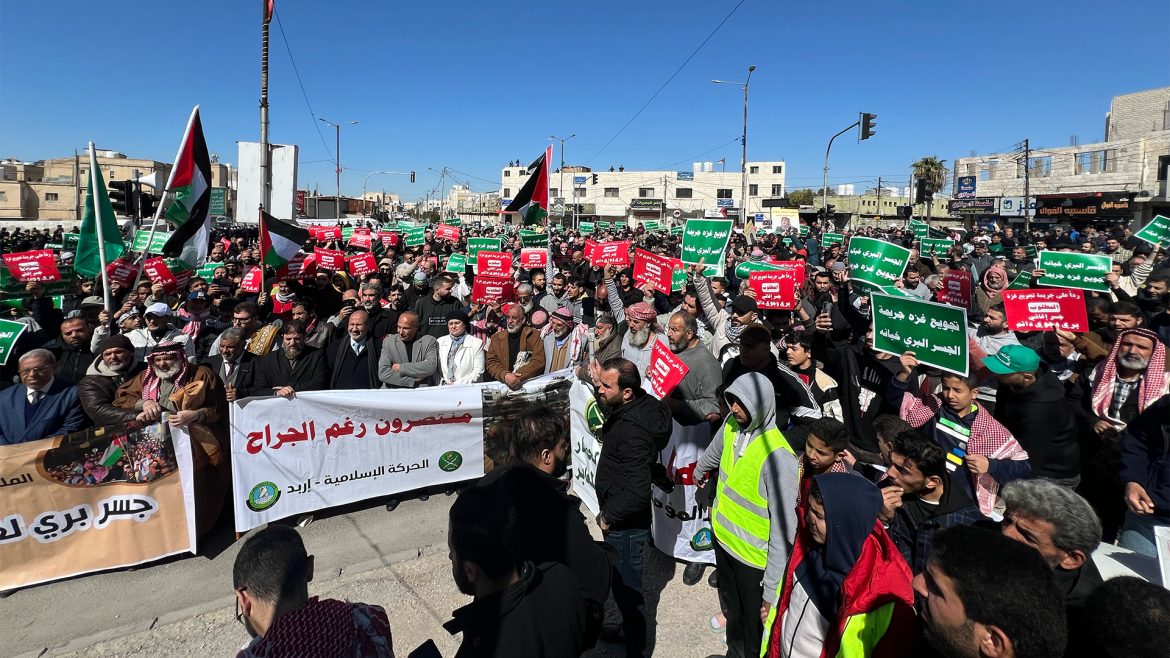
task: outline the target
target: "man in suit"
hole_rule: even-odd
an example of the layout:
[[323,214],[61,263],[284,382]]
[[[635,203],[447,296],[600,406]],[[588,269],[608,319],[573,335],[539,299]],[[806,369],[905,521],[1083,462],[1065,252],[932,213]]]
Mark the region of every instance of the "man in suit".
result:
[[[545,363],[545,352],[544,343],[537,330],[527,325],[527,318],[522,308],[516,303],[509,307],[506,316],[506,328],[493,335],[490,339],[486,359],[486,370],[490,379],[504,383],[513,390],[518,390],[528,380],[544,373]],[[516,365],[519,359],[522,365]]]
[[390,388],[412,388],[435,385],[439,379],[439,359],[436,339],[429,335],[419,335],[419,317],[412,311],[400,313],[397,324],[397,334],[392,334],[385,337],[379,362],[379,379]]
[[330,370],[329,389],[369,389],[380,388],[382,383],[379,379],[379,360],[382,346],[369,335],[369,314],[364,310],[356,310],[349,314],[346,333],[329,346],[326,353],[327,363]]
[[18,360],[18,374],[22,385],[11,386],[0,392],[0,445],[11,445],[74,432],[83,429],[90,424],[78,399],[77,387],[71,383],[55,377],[56,359],[49,350],[39,348],[29,351]]
[[256,357],[245,350],[246,337],[242,328],[232,327],[225,330],[219,337],[219,353],[206,358],[200,363],[211,369],[224,385],[227,401],[232,402],[243,397],[242,392],[250,391],[253,386]]
[[270,352],[256,362],[254,381],[249,395],[275,395],[291,399],[298,392],[321,390],[327,387],[329,375],[323,352],[305,346],[305,324],[292,319],[281,328],[282,348],[279,352]]

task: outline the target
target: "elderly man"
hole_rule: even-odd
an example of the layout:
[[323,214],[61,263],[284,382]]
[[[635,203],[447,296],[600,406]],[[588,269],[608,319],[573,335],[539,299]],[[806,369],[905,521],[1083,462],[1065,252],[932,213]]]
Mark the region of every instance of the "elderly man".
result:
[[70,433],[83,429],[90,424],[78,401],[77,387],[73,383],[54,376],[57,361],[50,351],[38,348],[27,352],[18,360],[18,373],[21,383],[0,391],[0,446],[22,443]]
[[542,332],[545,356],[544,372],[553,372],[569,367],[577,368],[585,354],[588,328],[575,322],[572,312],[568,307],[560,306],[552,313],[549,322]]
[[171,319],[171,310],[165,303],[157,302],[147,306],[144,316],[145,326],[129,333],[128,337],[135,346],[135,356],[139,359],[144,359],[146,354],[162,342],[173,342],[181,344],[186,358],[190,362],[194,363],[195,351],[195,345],[193,340],[172,324]]
[[605,283],[610,309],[618,323],[618,332],[622,334],[621,343],[622,357],[634,363],[640,372],[645,372],[655,340],[661,338],[665,342],[665,336],[657,322],[657,315],[653,306],[645,302],[638,302],[623,308],[620,290],[614,280],[615,269],[611,266],[605,269]]
[[413,312],[407,311],[398,316],[397,333],[386,336],[383,341],[381,354],[378,360],[378,379],[389,388],[412,388],[436,385],[439,380],[439,357],[436,339],[432,335],[420,335],[418,315]]
[[272,352],[259,359],[255,367],[255,377],[249,395],[274,395],[290,399],[298,392],[322,390],[327,387],[329,373],[323,352],[305,345],[305,325],[293,319],[284,325],[281,331],[282,343],[280,352]]
[[668,347],[688,367],[688,371],[671,394],[662,400],[671,411],[673,417],[680,425],[691,426],[706,422],[720,422],[721,416],[716,391],[722,381],[722,371],[716,359],[701,343],[695,318],[684,310],[672,315],[667,326]]
[[326,351],[326,357],[330,372],[329,389],[372,389],[381,387],[378,372],[381,344],[369,336],[368,313],[362,309],[349,314],[346,335],[333,343]]
[[244,349],[245,343],[244,333],[239,327],[232,327],[224,331],[219,337],[219,355],[209,356],[200,363],[210,368],[219,378],[225,388],[225,394],[228,402],[232,402],[247,395],[253,386],[256,357]]
[[114,335],[106,338],[98,345],[97,356],[90,365],[86,375],[78,384],[78,397],[84,411],[97,426],[111,425],[135,420],[137,412],[114,406],[115,395],[118,388],[128,380],[134,377],[144,369],[145,365],[134,357],[134,345],[124,335]]
[[587,343],[588,353],[582,364],[577,370],[577,376],[582,382],[597,384],[600,371],[600,364],[612,358],[621,357],[621,337],[618,331],[617,323],[610,314],[600,314],[596,319],[592,334]]
[[507,309],[505,329],[497,332],[490,337],[485,363],[486,370],[489,378],[503,383],[513,390],[518,390],[524,382],[545,372],[545,347],[538,331],[527,325],[526,315],[520,306],[513,304]]

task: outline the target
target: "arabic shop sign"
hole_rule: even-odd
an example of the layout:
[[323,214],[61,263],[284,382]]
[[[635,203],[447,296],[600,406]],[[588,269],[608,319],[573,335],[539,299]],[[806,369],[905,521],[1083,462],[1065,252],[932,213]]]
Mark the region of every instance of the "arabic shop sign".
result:
[[899,356],[906,351],[914,352],[915,358],[921,363],[966,376],[968,371],[968,346],[966,330],[966,310],[960,307],[923,301],[915,298],[877,294],[871,297],[874,321],[874,349]]
[[1064,195],[1037,195],[1035,199],[1035,214],[1039,217],[1093,218],[1132,218],[1133,208],[1130,196],[1116,193],[1098,193],[1094,195],[1079,197]]
[[953,199],[948,202],[948,212],[951,214],[977,214],[992,215],[997,213],[997,198],[993,197],[978,197],[966,199]]
[[630,200],[630,208],[639,209],[651,208],[652,209],[657,209],[661,207],[662,201],[658,199],[642,198],[638,198]]

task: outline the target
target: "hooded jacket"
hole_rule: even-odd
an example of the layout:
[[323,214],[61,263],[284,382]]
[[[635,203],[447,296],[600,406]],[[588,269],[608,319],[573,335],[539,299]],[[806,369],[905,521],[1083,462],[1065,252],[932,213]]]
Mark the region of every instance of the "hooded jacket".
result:
[[[773,450],[767,457],[760,472],[758,487],[759,496],[767,501],[769,519],[768,556],[763,578],[764,599],[774,601],[797,527],[796,498],[799,480],[798,460],[790,448]],[[738,454],[742,455],[747,446],[760,438],[768,429],[776,429],[775,396],[769,380],[760,373],[747,373],[731,383],[723,395],[735,397],[750,415],[749,426],[741,428],[730,413],[699,461],[694,473],[694,481],[700,481],[719,468],[725,447],[724,434],[730,430],[734,435],[734,446]],[[719,514],[719,503],[717,499],[712,514]],[[727,552],[734,558],[739,558],[732,551]]]
[[789,653],[784,650],[785,622],[799,624],[794,631],[799,639],[802,625],[816,623],[793,609],[795,620],[785,620],[797,585],[808,595],[808,606],[828,622],[820,655],[825,658],[842,657],[893,658],[907,655],[916,641],[917,631],[910,569],[877,518],[882,500],[879,490],[865,479],[850,474],[830,473],[815,477],[822,497],[827,528],[824,546],[816,544],[807,525],[802,521],[786,570],[767,645],[767,658],[778,658]]
[[658,453],[666,446],[672,431],[672,419],[668,408],[659,400],[639,390],[635,392],[636,397],[607,415],[601,434],[602,447],[596,471],[595,486],[601,515],[609,525],[610,530],[649,529],[651,524],[651,469],[659,460]]
[[1065,386],[1054,374],[1044,370],[1033,384],[1023,389],[1003,388],[996,404],[993,415],[1017,440],[1028,454],[1033,476],[1057,479],[1070,479],[1079,476],[1081,469],[1077,426],[1067,398]]

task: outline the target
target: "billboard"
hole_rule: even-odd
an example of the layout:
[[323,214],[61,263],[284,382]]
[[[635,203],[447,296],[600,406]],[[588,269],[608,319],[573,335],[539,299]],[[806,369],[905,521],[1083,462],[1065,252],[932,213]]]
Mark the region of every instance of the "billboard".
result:
[[[295,145],[284,145],[270,144],[272,170],[271,174],[272,186],[268,212],[278,219],[292,219],[296,217],[296,189],[299,147]],[[235,207],[235,218],[236,222],[257,223],[258,211],[263,199],[262,189],[261,152],[260,143],[240,141],[239,146],[239,163],[237,197]]]
[[[1021,196],[1003,196],[1000,201],[1000,215],[1006,217],[1024,217],[1024,198]],[[1030,210],[1028,214],[1034,216],[1036,205],[1034,198],[1030,205]]]
[[971,199],[976,198],[977,176],[962,176],[957,178],[957,183],[955,199]]

